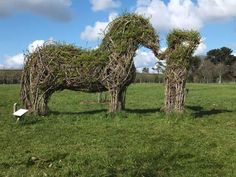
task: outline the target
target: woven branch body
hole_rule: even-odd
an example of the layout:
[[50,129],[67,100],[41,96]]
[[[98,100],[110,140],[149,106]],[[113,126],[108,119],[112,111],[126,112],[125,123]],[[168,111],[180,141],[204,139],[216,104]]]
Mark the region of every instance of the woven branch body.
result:
[[166,51],[159,55],[167,60],[167,65],[165,73],[166,88],[165,89],[165,111],[168,113],[176,112],[179,113],[183,112],[186,94],[186,82],[190,66],[190,60],[193,53],[196,48],[200,42],[200,36],[198,32],[194,31],[190,31],[174,30],[168,35],[167,39],[168,43],[168,47]]
[[158,55],[159,45],[159,38],[149,21],[141,16],[134,14],[126,14],[117,18],[109,24],[104,38],[100,46],[95,50],[87,50],[76,47],[72,45],[62,44],[49,44],[37,49],[35,52],[27,54],[25,58],[25,64],[22,77],[21,92],[21,98],[24,106],[36,114],[46,114],[49,110],[47,105],[51,95],[56,91],[66,89],[78,91],[93,92],[109,91],[111,98],[109,112],[114,112],[119,111],[125,108],[125,92],[127,88],[131,83],[135,76],[135,68],[133,59],[136,51],[141,45],[146,47],[152,50],[156,56]]
[[184,104],[186,93],[185,95],[185,90],[186,82],[188,74],[188,70],[185,68],[181,68],[175,69],[171,68],[167,68],[166,73],[166,80],[165,99],[165,108],[166,112],[170,113],[171,112],[182,112],[184,109]]

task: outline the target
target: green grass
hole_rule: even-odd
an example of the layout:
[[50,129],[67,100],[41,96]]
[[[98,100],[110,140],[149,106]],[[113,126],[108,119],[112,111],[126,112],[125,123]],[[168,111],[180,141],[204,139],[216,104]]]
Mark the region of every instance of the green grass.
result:
[[27,116],[18,123],[11,115],[13,103],[19,101],[19,85],[0,85],[0,176],[18,177],[39,176],[102,176],[107,177],[120,176],[124,177],[143,176],[171,176],[175,177],[182,176],[186,177],[227,176],[236,176],[236,85],[198,84],[188,84],[190,90],[187,100],[187,109],[182,117],[177,116],[167,117],[159,110],[163,105],[163,85],[153,84],[136,84],[130,86],[127,92],[127,110],[112,117],[106,114],[107,104],[82,104],[81,101],[96,101],[96,94],[89,94],[78,92],[66,91],[55,93],[50,102],[51,115],[43,117]]

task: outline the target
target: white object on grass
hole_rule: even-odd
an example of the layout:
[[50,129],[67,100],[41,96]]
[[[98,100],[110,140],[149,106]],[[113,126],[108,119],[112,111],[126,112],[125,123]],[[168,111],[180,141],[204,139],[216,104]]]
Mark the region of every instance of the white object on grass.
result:
[[28,110],[26,109],[21,109],[17,110],[17,103],[14,103],[13,110],[13,115],[18,117],[22,117],[24,114],[28,112]]

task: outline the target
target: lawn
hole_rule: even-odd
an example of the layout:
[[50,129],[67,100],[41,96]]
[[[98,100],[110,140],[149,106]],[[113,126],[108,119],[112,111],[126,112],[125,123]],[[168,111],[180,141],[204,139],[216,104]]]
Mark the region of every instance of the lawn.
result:
[[103,176],[110,177],[119,176],[123,177],[144,176],[198,177],[215,176],[230,177],[236,176],[236,84],[188,84],[189,92],[187,99],[186,111],[183,116],[167,116],[162,112],[164,93],[164,86],[160,84],[132,84],[127,91],[127,99],[126,110],[113,116],[107,114],[107,104],[96,104],[97,95],[70,91],[56,92],[50,100],[51,115],[41,117],[27,116],[17,123],[11,115],[14,102],[19,102],[19,85],[0,85],[0,176],[18,177],[39,176]]

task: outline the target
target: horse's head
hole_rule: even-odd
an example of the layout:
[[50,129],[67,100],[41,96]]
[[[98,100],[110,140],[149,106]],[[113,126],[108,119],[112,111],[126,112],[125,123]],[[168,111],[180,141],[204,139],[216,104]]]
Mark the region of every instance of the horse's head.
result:
[[140,15],[136,15],[136,14],[131,16],[133,25],[134,27],[135,25],[136,29],[132,29],[136,31],[136,33],[135,37],[139,43],[139,45],[141,45],[151,50],[152,50],[156,57],[158,57],[159,47],[160,47],[159,42],[159,37],[156,32],[155,30],[148,19]]
[[142,25],[144,26],[140,26],[140,34],[141,35],[137,36],[139,41],[140,41],[140,44],[145,47],[153,51],[154,54],[157,58],[159,54],[159,49],[160,47],[159,42],[159,38],[156,32],[149,22],[145,24]]
[[130,46],[134,46],[132,47],[137,48],[140,46],[143,46],[148,48],[152,50],[156,57],[157,55],[158,57],[159,45],[159,37],[154,29],[148,19],[140,15],[134,14],[128,14],[130,13],[123,15],[113,20],[108,26],[107,32],[105,38],[104,37],[104,42],[109,41],[116,46],[120,46],[118,47],[122,49],[126,49]]

